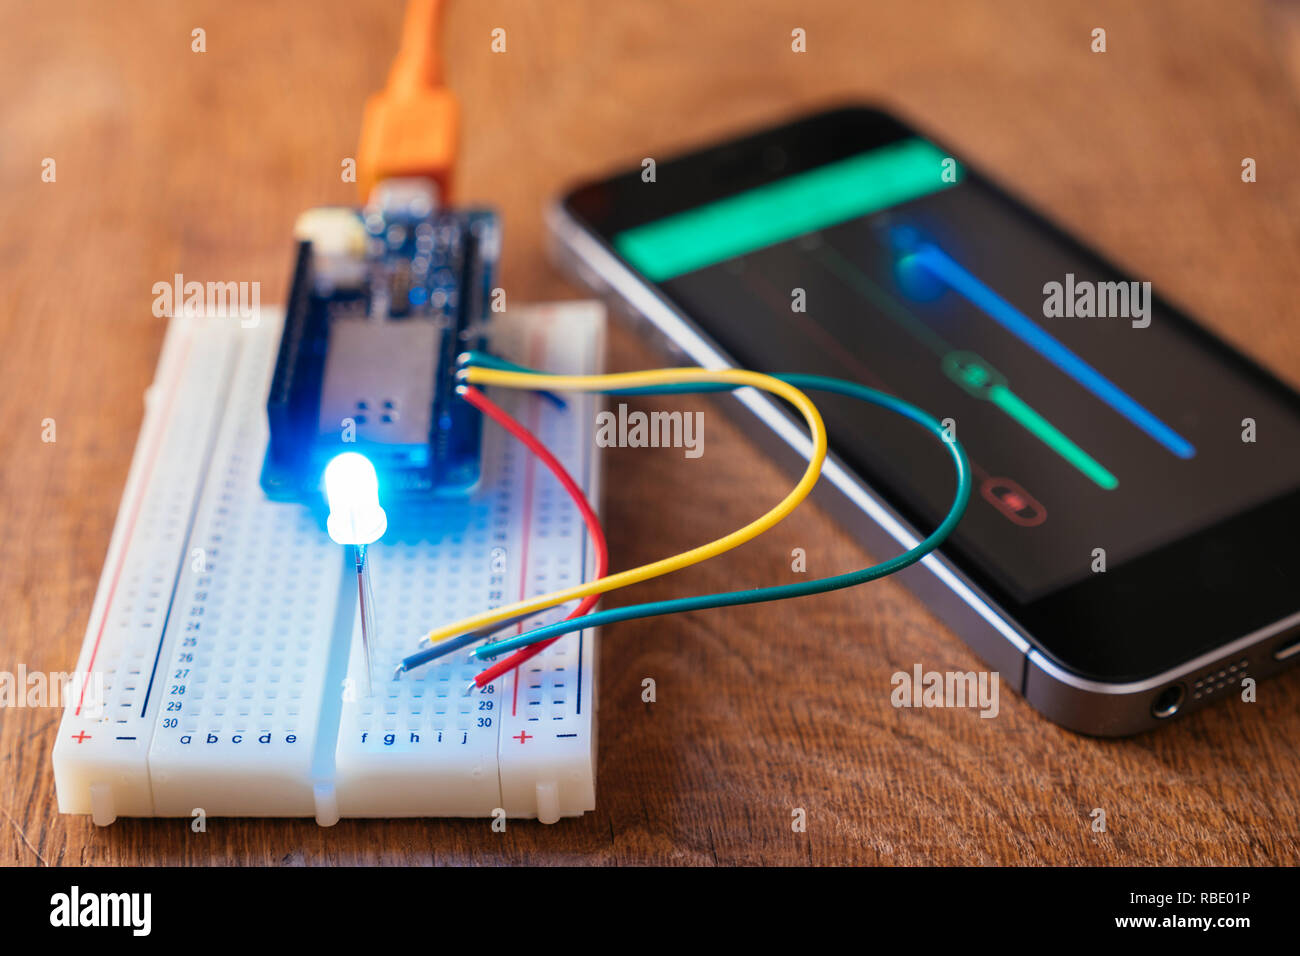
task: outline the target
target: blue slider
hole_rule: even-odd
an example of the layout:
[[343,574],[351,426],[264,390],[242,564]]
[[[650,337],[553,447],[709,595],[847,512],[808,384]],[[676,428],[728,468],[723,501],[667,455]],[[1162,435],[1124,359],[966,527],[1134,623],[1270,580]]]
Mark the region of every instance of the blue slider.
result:
[[1196,454],[1194,446],[1120,388],[959,264],[940,248],[932,243],[922,243],[906,257],[914,264],[922,266],[1101,400],[1179,458],[1190,459]]

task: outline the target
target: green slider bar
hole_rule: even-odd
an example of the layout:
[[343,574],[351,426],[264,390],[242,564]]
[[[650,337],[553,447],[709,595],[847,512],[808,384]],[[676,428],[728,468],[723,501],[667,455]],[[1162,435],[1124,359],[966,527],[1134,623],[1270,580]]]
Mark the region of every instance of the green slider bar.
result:
[[653,281],[661,281],[947,188],[961,177],[956,164],[945,180],[944,153],[920,138],[911,138],[798,174],[615,234],[613,242],[617,250],[636,268]]
[[1118,486],[1118,479],[1007,387],[996,383],[988,389],[988,397],[991,402],[1104,490],[1111,490]]

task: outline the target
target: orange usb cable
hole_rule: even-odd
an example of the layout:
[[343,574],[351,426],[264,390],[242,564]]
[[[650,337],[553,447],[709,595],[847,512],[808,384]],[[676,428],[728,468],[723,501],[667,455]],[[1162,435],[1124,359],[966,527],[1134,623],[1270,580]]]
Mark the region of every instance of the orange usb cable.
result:
[[453,94],[442,85],[442,67],[439,45],[443,0],[408,0],[400,48],[389,73],[387,87],[367,100],[357,155],[357,180],[363,204],[377,182],[396,177],[424,177],[436,183],[440,204],[449,201],[458,142],[459,106]]

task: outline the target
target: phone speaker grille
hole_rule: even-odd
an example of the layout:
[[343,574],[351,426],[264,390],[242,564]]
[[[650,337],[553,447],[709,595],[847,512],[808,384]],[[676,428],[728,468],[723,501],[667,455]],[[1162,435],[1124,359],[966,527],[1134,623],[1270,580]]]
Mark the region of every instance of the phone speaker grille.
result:
[[1232,664],[1220,662],[1190,681],[1190,696],[1193,701],[1206,700],[1225,692],[1239,687],[1242,679],[1248,676],[1249,659],[1243,658]]

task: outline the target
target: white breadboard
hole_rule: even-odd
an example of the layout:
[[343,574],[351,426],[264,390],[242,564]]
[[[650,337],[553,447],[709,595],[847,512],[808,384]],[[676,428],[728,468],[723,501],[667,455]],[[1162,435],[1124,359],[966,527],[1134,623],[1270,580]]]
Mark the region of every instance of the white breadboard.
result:
[[[505,815],[551,822],[594,809],[596,634],[569,634],[515,673],[468,697],[462,691],[481,666],[464,650],[395,680],[392,671],[428,627],[577,582],[592,571],[591,549],[580,515],[549,470],[494,424],[485,423],[483,487],[472,498],[432,503],[416,537],[390,533],[370,549],[377,616],[373,697],[367,695],[358,630],[355,570],[303,505],[270,502],[257,484],[268,435],[264,407],[283,317],[265,309],[256,328],[242,329],[237,319],[175,318],[170,323],[78,665],[85,689],[68,701],[52,757],[61,812],[88,814],[102,826],[121,816],[313,816],[324,826],[346,817]],[[602,370],[605,313],[595,302],[533,307],[496,321],[493,350],[531,366],[577,374]],[[592,431],[599,398],[574,395],[563,410],[535,395],[497,390],[495,397],[543,439],[597,503],[599,462]],[[525,624],[559,619],[554,609]]]

